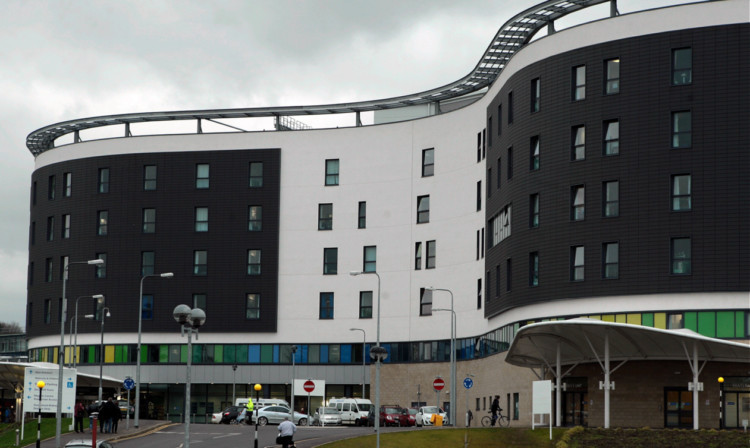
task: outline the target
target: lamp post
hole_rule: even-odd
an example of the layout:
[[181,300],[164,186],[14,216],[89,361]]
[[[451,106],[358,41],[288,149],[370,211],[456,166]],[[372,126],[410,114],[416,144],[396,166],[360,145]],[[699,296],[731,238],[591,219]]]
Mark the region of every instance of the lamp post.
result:
[[365,399],[365,381],[366,359],[366,355],[365,351],[366,347],[366,334],[364,329],[358,328],[350,328],[350,331],[361,331],[363,334],[363,350],[362,354],[363,358],[362,367],[362,398]]
[[142,325],[143,303],[143,283],[146,278],[153,277],[171,278],[174,274],[171,272],[165,272],[167,273],[143,275],[140,282],[139,299],[138,324],[138,335],[136,355],[137,359],[136,376],[136,386],[135,409],[134,427],[139,429],[140,401],[140,382],[141,360],[141,345]]
[[255,431],[254,448],[258,448],[258,428],[259,412],[260,406],[257,404],[259,400],[259,392],[262,388],[261,384],[254,384],[254,389],[256,392],[256,400],[255,409],[256,413],[255,424]]
[[191,309],[188,305],[180,304],[173,309],[173,317],[181,325],[181,337],[187,333],[188,342],[185,399],[185,437],[184,448],[189,448],[190,442],[190,415],[191,399],[190,395],[191,389],[191,371],[192,349],[192,334],[195,333],[197,341],[198,337],[198,329],[205,323],[206,315],[204,311],[198,308]]
[[[75,319],[75,325],[74,330],[70,329],[69,333],[71,338],[73,338],[73,342],[72,346],[73,348],[71,358],[72,356],[73,363],[72,365],[75,370],[77,367],[77,341],[78,313],[78,301],[82,298],[92,298],[98,300],[104,300],[104,295],[100,294],[81,296],[76,298],[75,307],[75,314],[70,321],[70,325],[72,326]],[[70,342],[70,337],[69,340],[69,345],[71,345]]]
[[[101,314],[101,336],[100,343],[99,376],[98,399],[101,405],[103,392],[102,381],[103,373],[104,351],[104,326],[105,310],[106,312],[106,317],[111,317],[111,314],[109,308],[103,307],[100,312]],[[96,316],[93,314],[85,315],[85,318],[91,319],[95,319]]]
[[454,426],[456,425],[456,367],[456,356],[455,352],[456,338],[456,315],[454,309],[454,299],[452,291],[448,289],[435,288],[431,287],[425,289],[433,291],[441,291],[448,292],[451,297],[451,305],[450,309],[437,309],[433,308],[433,311],[449,311],[453,314],[451,324],[451,343],[450,366],[451,373],[450,384],[450,408],[449,423]]
[[41,438],[41,416],[42,410],[41,412],[42,406],[42,391],[45,386],[45,382],[41,380],[37,382],[37,386],[39,389],[39,407],[38,422],[37,433],[36,448],[40,448]]
[[295,422],[294,417],[294,412],[295,395],[294,382],[296,375],[296,365],[295,361],[297,349],[298,349],[297,345],[291,345],[292,363],[292,370],[291,393],[291,397],[290,412],[291,422],[293,423]]
[[66,286],[69,268],[72,264],[84,264],[100,266],[106,263],[101,259],[93,259],[91,260],[76,262],[68,262],[63,269],[63,281],[62,300],[60,318],[60,346],[58,350],[58,365],[59,369],[58,378],[58,395],[56,411],[56,447],[61,448],[62,416],[63,388],[62,389],[63,379],[64,357],[65,347],[64,338],[65,332],[64,325],[66,321],[67,304],[66,291]]
[[236,383],[236,371],[238,367],[238,365],[234,364],[233,366],[232,364],[233,376],[233,390],[232,403],[234,404],[236,401],[235,387]]
[[376,418],[374,420],[376,436],[376,448],[380,448],[380,422],[378,417],[380,410],[380,373],[381,361],[384,360],[387,355],[387,351],[380,347],[380,317],[381,313],[380,298],[380,286],[381,280],[379,274],[374,271],[369,272],[355,271],[351,271],[350,275],[354,276],[366,274],[373,274],[377,276],[378,280],[377,309],[376,328],[377,328],[376,339],[376,346],[371,348],[370,355],[376,362],[376,372],[375,385],[376,389],[375,394],[375,414]]

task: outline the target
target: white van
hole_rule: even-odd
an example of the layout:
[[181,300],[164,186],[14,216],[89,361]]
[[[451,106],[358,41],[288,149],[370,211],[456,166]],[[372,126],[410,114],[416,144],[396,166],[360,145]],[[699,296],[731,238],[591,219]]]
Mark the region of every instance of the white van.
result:
[[368,415],[373,406],[370,400],[366,399],[348,398],[333,398],[329,400],[329,406],[334,407],[340,411],[343,424],[353,424],[357,426],[363,425],[367,427]]
[[[290,409],[289,403],[285,400],[281,399],[271,399],[261,398],[254,402],[255,407],[260,408],[273,405],[276,406],[283,406]],[[237,398],[235,402],[235,406],[239,406],[246,407],[248,402],[248,398]]]

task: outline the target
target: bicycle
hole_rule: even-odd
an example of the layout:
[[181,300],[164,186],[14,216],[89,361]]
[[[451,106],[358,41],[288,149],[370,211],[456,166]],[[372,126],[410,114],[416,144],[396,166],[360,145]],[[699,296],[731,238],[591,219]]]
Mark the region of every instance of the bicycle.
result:
[[[497,416],[495,417],[491,415],[486,416],[482,417],[481,422],[482,426],[485,427],[496,426],[493,423],[493,417],[497,426],[508,427],[510,423],[510,416],[502,415],[502,411],[499,411]],[[492,414],[491,410],[488,414]]]

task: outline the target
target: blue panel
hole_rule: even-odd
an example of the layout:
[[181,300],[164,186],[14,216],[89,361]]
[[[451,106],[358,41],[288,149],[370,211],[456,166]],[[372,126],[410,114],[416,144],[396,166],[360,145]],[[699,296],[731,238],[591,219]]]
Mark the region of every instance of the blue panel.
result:
[[320,363],[328,363],[328,345],[326,344],[321,344],[320,347]]
[[260,362],[260,345],[249,345],[248,348],[248,362],[251,363],[259,364]]
[[279,364],[279,345],[274,345],[273,348],[273,363]]
[[351,344],[341,344],[340,349],[340,364],[350,364],[352,361],[352,348]]
[[308,362],[308,350],[309,346],[307,345],[302,345],[301,355],[302,357],[301,363],[307,364]]

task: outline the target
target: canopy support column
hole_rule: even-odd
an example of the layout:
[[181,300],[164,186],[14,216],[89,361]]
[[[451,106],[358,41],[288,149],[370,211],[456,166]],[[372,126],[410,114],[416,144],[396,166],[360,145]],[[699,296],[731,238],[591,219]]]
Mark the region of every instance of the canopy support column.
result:
[[556,378],[555,397],[556,401],[555,406],[555,426],[560,428],[561,424],[561,388],[562,384],[561,363],[561,345],[559,340],[557,344],[556,357]]

